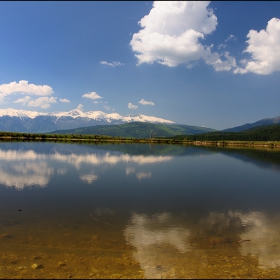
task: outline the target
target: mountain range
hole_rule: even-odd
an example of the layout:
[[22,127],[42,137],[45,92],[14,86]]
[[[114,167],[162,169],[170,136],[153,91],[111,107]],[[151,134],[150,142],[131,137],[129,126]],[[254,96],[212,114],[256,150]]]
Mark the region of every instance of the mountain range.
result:
[[[206,132],[206,133],[191,135],[192,134],[187,135],[187,139],[191,141],[280,141],[280,124],[271,124],[269,125],[263,125],[254,127],[244,130],[236,132],[222,131]],[[177,135],[172,138],[178,140],[186,139],[186,135]]]
[[[151,116],[141,115],[143,114],[123,116],[117,113],[105,113],[101,111],[91,111],[85,112],[75,109],[68,112],[46,113],[8,108],[9,109],[0,109],[0,131],[7,132],[49,133],[47,132],[66,133],[76,133],[83,134],[102,133],[108,135],[117,135],[125,137],[121,133],[130,134],[132,130],[138,130],[140,135],[142,131],[156,134],[156,136],[171,136],[175,133],[183,135],[190,134],[197,134],[216,131],[216,129],[202,127],[177,124],[173,121]],[[243,125],[222,130],[221,132],[241,132],[256,127],[267,125],[280,124],[280,116],[273,118],[268,118],[262,119],[253,123],[247,123]],[[135,123],[135,125],[115,127],[118,125],[128,124]],[[145,123],[154,124],[161,124],[161,126],[149,126]],[[110,132],[108,129],[110,124]]]
[[118,124],[133,122],[142,122],[157,123],[174,124],[174,122],[169,120],[164,119],[151,116],[141,115],[131,116],[133,115],[123,116],[117,113],[113,113],[107,114],[101,111],[96,111],[82,112],[81,110],[75,109],[68,112],[50,113],[43,113],[34,111],[20,110],[9,108],[7,109],[0,109],[0,131],[11,132],[19,132],[42,133],[50,132],[56,130],[74,129],[75,128],[99,125]]
[[194,126],[178,124],[161,123],[139,122],[133,122],[129,123],[116,125],[99,125],[86,127],[82,127],[74,129],[66,130],[60,130],[51,132],[51,134],[67,134],[96,135],[103,135],[116,137],[135,138],[140,138],[163,137],[172,137],[178,135],[189,135],[198,134],[216,131],[216,130],[209,128]]

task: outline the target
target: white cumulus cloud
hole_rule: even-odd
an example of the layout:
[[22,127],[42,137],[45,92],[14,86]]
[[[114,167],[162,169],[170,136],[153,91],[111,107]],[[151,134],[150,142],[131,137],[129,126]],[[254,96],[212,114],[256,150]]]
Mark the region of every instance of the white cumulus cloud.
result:
[[24,80],[22,80],[17,83],[15,81],[8,84],[4,84],[0,85],[0,91],[2,94],[9,95],[9,94],[18,92],[21,93],[25,93],[37,95],[41,96],[50,95],[54,93],[51,87],[47,85],[42,85],[28,84],[28,81]]
[[22,105],[26,105],[29,107],[40,107],[44,109],[45,109],[49,108],[51,103],[57,103],[56,98],[57,97],[40,97],[36,99],[32,99],[30,96],[26,96],[24,97],[19,99],[13,102],[16,103],[21,103]]
[[112,62],[112,63],[105,61],[101,61],[100,64],[105,65],[111,66],[112,67],[124,65],[123,63],[116,61]]
[[226,70],[231,70],[234,58],[228,59],[229,55],[223,57],[217,53],[212,53],[211,46],[203,46],[199,40],[204,39],[206,35],[211,34],[216,28],[217,22],[217,18],[214,14],[212,9],[208,8],[209,1],[155,1],[149,14],[142,18],[139,23],[142,28],[139,32],[134,34],[130,43],[133,51],[137,52],[136,57],[138,60],[138,65],[144,63],[151,63],[156,62],[171,67],[181,64],[185,64],[190,68],[195,61],[202,59],[208,64],[213,66],[217,71]]
[[83,97],[95,100],[95,99],[99,99],[104,97],[99,96],[96,92],[89,92],[91,93],[87,93],[81,96]]
[[131,109],[136,109],[139,107],[136,105],[131,104],[133,103],[128,103],[128,108]]
[[71,101],[65,98],[63,99],[59,99],[59,101],[65,103],[69,103]]
[[[0,85],[0,103],[5,103],[5,98],[10,95],[13,94],[29,94],[33,95],[42,96],[50,95],[54,93],[51,87],[47,85],[41,85],[29,84],[27,80],[22,80],[17,83],[15,81],[8,84],[4,84]],[[26,99],[18,99],[19,101],[15,103],[21,103],[26,104],[27,100],[28,101],[32,99],[29,97],[24,98]]]
[[23,105],[27,105],[28,103],[31,99],[31,97],[29,96],[25,96],[25,97],[18,99],[15,101],[13,102],[16,103],[21,103]]
[[251,59],[243,60],[239,62],[245,66],[235,69],[234,73],[238,73],[242,74],[246,73],[251,72],[264,75],[270,74],[276,71],[280,71],[280,20],[277,18],[273,18],[269,20],[266,29],[259,32],[255,30],[250,30],[247,36],[248,40],[247,41],[248,46],[244,52],[251,54]]
[[150,101],[147,101],[143,99],[142,98],[139,102],[140,104],[145,105],[155,105],[154,102]]

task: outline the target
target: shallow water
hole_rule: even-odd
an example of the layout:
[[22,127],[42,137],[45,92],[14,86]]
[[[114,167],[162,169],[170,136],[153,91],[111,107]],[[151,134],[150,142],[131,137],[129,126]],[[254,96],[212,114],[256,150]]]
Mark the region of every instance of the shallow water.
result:
[[212,148],[172,145],[126,144],[108,144],[104,145],[45,143],[9,143],[1,142],[0,150],[0,278],[280,278],[280,153],[276,151]]

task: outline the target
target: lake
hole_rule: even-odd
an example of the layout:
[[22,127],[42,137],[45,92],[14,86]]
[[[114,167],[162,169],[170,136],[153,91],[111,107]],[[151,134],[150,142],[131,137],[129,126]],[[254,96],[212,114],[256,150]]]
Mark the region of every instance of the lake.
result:
[[268,150],[185,146],[180,145],[120,144],[90,144],[39,142],[0,142],[0,278],[280,278],[280,151]]

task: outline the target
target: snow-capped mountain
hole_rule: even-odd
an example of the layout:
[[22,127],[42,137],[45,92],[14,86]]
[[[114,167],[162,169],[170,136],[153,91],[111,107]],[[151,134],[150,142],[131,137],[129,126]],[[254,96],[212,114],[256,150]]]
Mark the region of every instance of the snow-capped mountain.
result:
[[61,112],[45,113],[34,111],[20,110],[10,108],[6,109],[0,109],[0,131],[19,132],[30,132],[39,133],[50,132],[56,130],[70,129],[95,125],[114,124],[119,124],[131,122],[139,122],[162,123],[171,124],[175,122],[168,120],[151,116],[141,115],[131,116],[133,115],[123,116],[117,113],[110,113],[108,114],[101,111],[90,111],[86,112],[76,109],[66,112]]

